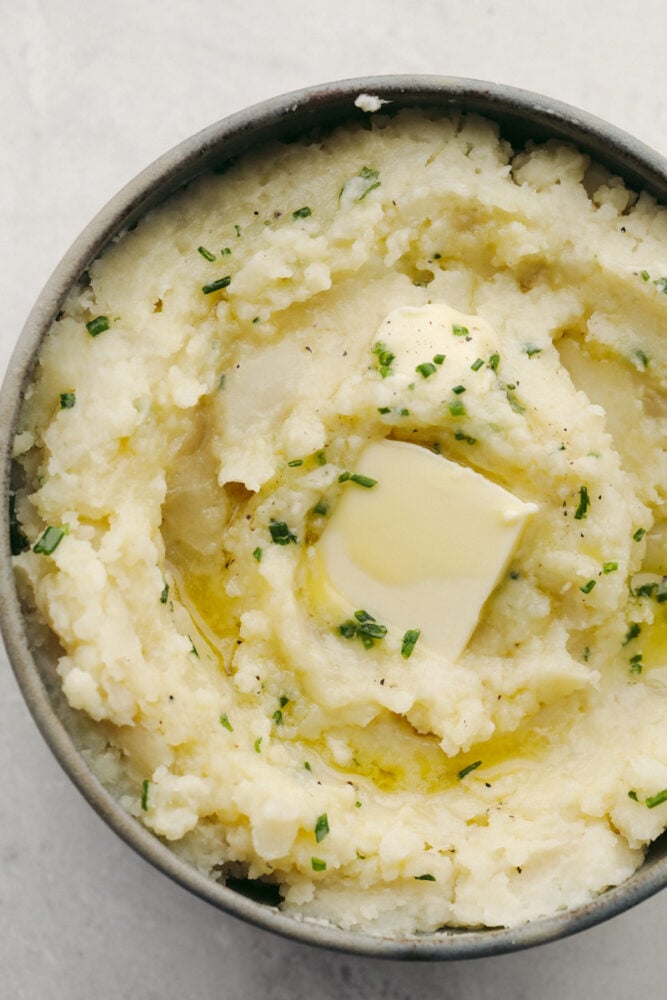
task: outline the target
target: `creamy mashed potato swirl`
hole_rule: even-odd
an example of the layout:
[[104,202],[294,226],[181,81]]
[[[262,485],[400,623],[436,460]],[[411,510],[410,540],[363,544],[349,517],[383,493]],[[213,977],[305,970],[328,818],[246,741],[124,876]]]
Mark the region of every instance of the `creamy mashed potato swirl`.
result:
[[[645,194],[638,197],[572,147],[550,143],[517,154],[480,118],[381,113],[302,144],[272,145],[188,186],[111,245],[69,299],[42,348],[14,448],[23,474],[15,498],[14,562],[22,587],[62,644],[58,669],[69,704],[95,719],[94,764],[131,813],[215,878],[242,874],[277,884],[285,911],[379,934],[427,931],[446,925],[513,926],[584,902],[630,875],[667,822],[667,605],[664,497],[667,489],[667,214]],[[470,636],[457,651],[431,644],[416,611],[407,623],[329,586],[316,566],[346,491],[382,487],[363,472],[365,448],[399,441],[466,468],[513,495],[529,513],[474,610]],[[405,479],[406,509],[395,520],[395,535],[422,530],[410,513],[412,481]],[[390,325],[412,316],[400,337]]]

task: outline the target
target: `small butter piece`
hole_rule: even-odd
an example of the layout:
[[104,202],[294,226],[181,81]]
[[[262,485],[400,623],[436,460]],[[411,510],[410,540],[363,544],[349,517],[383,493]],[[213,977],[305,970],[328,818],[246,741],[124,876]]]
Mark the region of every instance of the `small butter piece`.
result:
[[535,504],[522,501],[483,476],[416,445],[388,440],[368,445],[355,465],[355,471],[377,481],[370,490],[349,482],[316,548],[311,575],[311,590],[316,602],[326,602],[335,614],[364,608],[380,622],[396,630],[421,629],[420,644],[452,661],[462,653],[477,623],[482,607],[506,567],[527,518],[538,509]]

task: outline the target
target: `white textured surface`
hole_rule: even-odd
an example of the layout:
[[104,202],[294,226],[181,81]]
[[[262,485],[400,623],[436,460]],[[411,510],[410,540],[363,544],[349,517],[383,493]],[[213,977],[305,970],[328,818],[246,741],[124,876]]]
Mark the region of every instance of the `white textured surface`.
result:
[[[0,0],[0,303],[0,374],[4,369],[27,312],[55,263],[88,220],[119,187],[163,151],[216,119],[259,100],[312,83],[376,73],[427,72],[494,80],[558,97],[615,123],[667,155],[666,5],[663,0],[638,0],[629,7],[604,0],[457,0],[159,0]],[[98,819],[54,762],[24,707],[4,654],[0,652],[0,996],[9,1000],[151,1000],[334,998],[529,1000],[657,998],[663,996],[667,974],[667,892],[597,929],[532,951],[464,963],[417,965],[345,957],[290,943],[236,921],[188,895],[133,854]]]

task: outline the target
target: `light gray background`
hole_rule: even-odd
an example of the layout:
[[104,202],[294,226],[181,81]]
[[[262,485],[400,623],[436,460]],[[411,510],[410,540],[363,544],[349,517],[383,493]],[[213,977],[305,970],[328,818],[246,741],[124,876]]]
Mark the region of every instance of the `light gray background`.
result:
[[[663,0],[640,0],[630,5],[601,0],[402,0],[61,0],[0,0],[0,374],[4,369],[27,312],[55,263],[88,220],[118,188],[163,151],[215,120],[259,100],[309,84],[373,73],[420,72],[473,77],[516,85],[568,101],[615,123],[667,155],[667,6]],[[597,929],[529,952],[460,963],[420,965],[351,958],[294,944],[238,922],[192,897],[141,861],[102,824],[52,759],[24,706],[5,657],[0,650],[0,998],[8,1000],[115,1000],[119,998],[282,1000],[289,998],[442,998],[446,1000],[529,1000],[658,998],[667,991],[667,892]]]

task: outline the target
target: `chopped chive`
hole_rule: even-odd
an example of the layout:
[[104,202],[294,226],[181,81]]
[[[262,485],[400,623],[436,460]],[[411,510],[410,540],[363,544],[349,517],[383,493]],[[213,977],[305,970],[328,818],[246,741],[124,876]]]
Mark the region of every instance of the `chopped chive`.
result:
[[646,371],[649,364],[649,358],[643,350],[638,348],[631,352],[631,358],[638,370],[642,372]]
[[643,538],[646,533],[646,529],[640,527],[633,535],[633,539],[638,542]]
[[597,583],[594,579],[590,579],[587,583],[580,587],[580,590],[585,594],[590,593]]
[[452,324],[452,333],[456,336],[469,336],[469,330],[466,326],[457,324]]
[[467,776],[470,773],[478,768],[482,763],[481,759],[468,765],[462,769],[457,773],[457,780],[460,780]]
[[221,725],[226,729],[231,732],[233,732],[233,727],[226,713],[223,713],[219,719]]
[[505,388],[505,392],[508,403],[514,412],[519,413],[525,413],[525,407],[521,404],[519,402],[514,392],[515,386],[513,385],[507,385]]
[[403,634],[401,649],[401,654],[406,660],[410,657],[420,636],[420,629],[409,629]]
[[339,475],[338,479],[339,483],[343,483],[349,481],[350,477],[350,475],[349,471],[345,471]]
[[279,702],[280,708],[283,708],[289,703],[290,699],[289,697],[285,695],[281,695],[279,699]]
[[430,873],[426,873],[418,876],[414,876],[415,880],[418,880],[434,882],[437,880],[434,875]]
[[303,459],[296,459],[289,461],[287,464],[289,468],[299,467],[303,465]]
[[358,800],[356,800],[354,804],[354,807],[357,808],[361,808],[362,806],[362,802]]
[[607,574],[618,570],[618,563],[615,561],[611,561],[609,562],[604,562],[602,566],[602,570],[604,574]]
[[399,413],[400,416],[403,417],[409,416],[410,411],[406,408],[400,408]]
[[493,353],[489,358],[487,365],[492,371],[497,372],[499,367],[500,359],[500,355],[497,353]]
[[202,286],[202,291],[205,295],[213,293],[228,287],[231,281],[231,276],[226,276]]
[[466,410],[464,405],[462,401],[458,399],[450,401],[448,405],[448,409],[451,416],[456,417],[464,416],[466,414]]
[[196,656],[194,657],[199,658],[199,654],[195,644],[191,637],[189,635],[188,638],[189,638],[191,643],[191,647],[190,654]]
[[261,753],[261,747],[262,739],[263,739],[260,735],[254,742],[254,751],[257,753]]
[[579,492],[579,503],[574,515],[575,519],[580,520],[586,518],[588,509],[590,506],[590,500],[587,487],[585,485],[580,487]]
[[312,213],[311,209],[307,206],[305,206],[292,212],[292,218],[294,219],[305,218],[309,217]]
[[273,713],[272,719],[276,725],[282,725],[283,721],[283,715],[282,711],[279,709]]
[[313,513],[317,515],[324,516],[328,514],[329,508],[328,504],[324,500],[320,500],[313,509]]
[[425,379],[429,377],[436,371],[436,367],[433,363],[429,362],[425,362],[416,366],[415,371],[419,372]]
[[637,675],[641,673],[643,669],[643,655],[641,652],[632,656],[629,661],[629,668],[631,673]]
[[652,809],[661,804],[667,801],[667,789],[664,789],[655,795],[646,798],[645,803],[648,809]]
[[326,862],[319,858],[315,857],[311,857],[311,866],[313,871],[325,871],[327,867]]
[[60,394],[59,398],[60,400],[60,409],[69,409],[74,407],[76,401],[76,397],[74,392],[65,392]]
[[457,395],[459,395],[465,392],[466,390],[465,386],[461,385],[456,385],[458,386],[453,387],[452,392]]
[[629,627],[624,638],[623,645],[627,645],[629,642],[638,637],[641,631],[641,626],[637,623],[632,623]]
[[364,166],[358,176],[363,179],[371,182],[356,200],[360,202],[371,192],[381,186],[381,183],[379,179],[379,171],[368,167]]
[[60,543],[62,539],[70,531],[67,525],[61,526],[48,526],[40,538],[33,547],[33,552],[40,554],[49,555],[53,553]]
[[89,333],[93,338],[106,331],[110,328],[110,322],[107,316],[101,315],[86,323],[86,327]]
[[197,248],[200,255],[209,262],[213,262],[216,258],[214,254],[209,251],[208,249],[203,246],[200,246]]
[[312,769],[310,764],[308,761],[304,761],[304,769],[312,773]]
[[325,465],[327,461],[325,451],[321,450],[315,453],[315,460],[318,465],[321,466]]
[[667,294],[667,276],[663,276],[654,280],[653,283],[657,289],[659,291]]
[[241,229],[240,225],[236,224],[234,224],[234,228],[236,235],[237,239],[241,237]]
[[285,522],[279,521],[271,520],[269,527],[271,538],[274,543],[280,545],[288,545],[292,542],[297,544],[297,537],[289,528]]
[[377,480],[371,478],[360,474],[355,473],[350,475],[350,482],[353,482],[365,488],[371,488],[377,484]]
[[457,431],[454,435],[455,439],[460,441],[464,441],[469,444],[473,445],[477,443],[477,439],[470,435],[468,435],[461,431]]
[[536,346],[531,344],[527,344],[522,348],[529,358],[534,356],[542,352],[542,348]]
[[444,363],[446,355],[442,354],[437,354],[432,358],[433,362],[437,365],[441,365]]
[[262,548],[258,546],[253,550],[252,555],[254,559],[258,562],[260,562],[262,558]]
[[635,790],[629,790],[627,794],[629,798],[636,802],[639,802],[637,794]]
[[232,251],[230,247],[225,247],[220,250],[221,257],[222,256],[231,255]]
[[639,275],[644,282],[648,282],[650,278],[649,272],[647,270],[643,269],[639,272]]
[[377,357],[379,370],[382,378],[386,378],[391,372],[391,366],[395,358],[395,354],[389,350],[387,346],[381,342],[376,342],[371,349],[371,352]]
[[327,814],[325,813],[317,818],[314,830],[316,839],[319,844],[328,835],[330,831]]
[[221,374],[218,383],[218,389],[222,390],[225,386],[226,376],[223,372],[223,374]]
[[257,324],[260,322],[260,318],[259,316],[255,316],[252,321],[252,323],[256,325]]
[[166,604],[168,599],[169,591],[169,585],[165,580],[163,588],[160,595],[160,601],[162,604]]
[[473,371],[478,371],[484,364],[484,360],[478,357],[470,366]]
[[148,779],[143,779],[141,787],[141,808],[144,812],[148,810],[148,801],[149,787],[150,783]]
[[634,590],[633,596],[640,597],[646,597],[650,598],[654,595],[658,588],[658,584],[654,582],[646,583],[639,586]]
[[378,414],[379,412],[382,416],[391,412],[391,408],[387,406],[382,406],[384,407],[378,407]]

